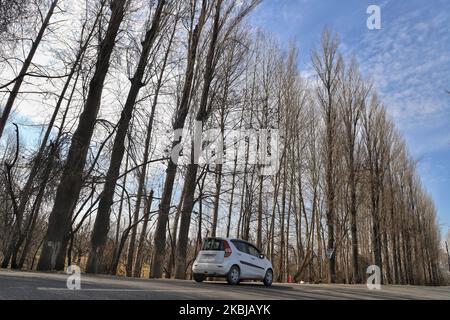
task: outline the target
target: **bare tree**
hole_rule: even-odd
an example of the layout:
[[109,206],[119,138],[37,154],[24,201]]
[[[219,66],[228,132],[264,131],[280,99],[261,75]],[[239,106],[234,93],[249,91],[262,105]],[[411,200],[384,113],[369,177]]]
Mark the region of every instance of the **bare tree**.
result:
[[7,32],[11,24],[13,24],[19,21],[20,17],[24,16],[27,12],[27,0],[0,0],[0,34]]
[[[140,90],[145,84],[143,80],[153,44],[159,31],[162,18],[162,14],[166,0],[160,0],[157,5],[151,25],[145,35],[142,45],[142,50],[136,70],[135,74],[131,80],[131,85],[127,99],[120,118],[111,156],[110,166],[107,175],[107,179],[101,197],[92,235],[92,246],[86,271],[92,273],[96,273],[100,272],[99,265],[101,261],[101,255],[104,250],[105,245],[110,223],[110,213],[115,187],[118,179],[120,168],[125,150],[125,140],[134,107]],[[139,203],[135,207],[137,208],[141,207]]]
[[[195,157],[194,145],[191,149],[192,153],[191,161],[188,165],[185,181],[186,192],[184,193],[183,204],[181,211],[181,217],[179,235],[176,249],[175,272],[175,277],[179,279],[184,279],[186,270],[186,259],[187,243],[194,197],[196,180],[198,167],[198,159],[192,158]],[[202,93],[199,108],[196,117],[196,121],[203,123],[206,121],[210,113],[208,109],[208,100],[211,83],[213,79],[215,63],[214,60],[216,45],[220,30],[220,21],[222,5],[222,0],[218,0],[215,6],[215,10],[212,34],[211,35],[211,40],[206,59]],[[203,129],[196,129],[201,133]]]
[[[28,177],[25,184],[20,192],[16,224],[15,236],[11,241],[10,246],[2,263],[4,269],[9,265],[9,260],[12,256],[11,267],[14,268],[18,267],[16,259],[19,250],[28,233],[22,231],[22,222],[25,212],[26,207],[28,203],[34,182],[44,159],[44,154],[58,115],[66,97],[67,92],[74,76],[78,76],[81,64],[84,58],[87,48],[91,41],[99,19],[102,13],[103,5],[95,17],[93,25],[89,31],[87,21],[84,22],[81,33],[81,38],[79,42],[80,46],[76,54],[66,81],[57,101],[51,118],[46,130]],[[50,155],[54,155],[54,152],[58,145],[62,135],[62,131],[60,128],[57,138],[52,145]],[[28,216],[28,222],[24,225],[29,225],[34,218],[34,212]],[[49,164],[47,173],[44,177],[49,176],[52,169]],[[41,198],[43,195],[43,189],[45,189],[46,183],[42,184]],[[53,163],[53,159],[49,159],[49,163]],[[65,116],[61,125],[64,126]],[[86,39],[83,38],[85,33],[87,33]],[[48,178],[43,179],[48,181]]]
[[320,51],[313,51],[312,56],[312,60],[313,66],[319,78],[319,84],[317,89],[317,93],[319,104],[322,108],[325,125],[324,160],[325,163],[326,213],[328,233],[327,254],[329,261],[328,266],[329,272],[329,282],[333,284],[336,280],[336,254],[335,231],[335,178],[335,145],[334,143],[336,131],[337,105],[337,93],[339,82],[339,76],[342,65],[342,59],[338,52],[339,41],[336,36],[333,36],[330,30],[326,29],[322,35]]
[[344,127],[344,142],[346,165],[348,176],[348,182],[350,198],[349,208],[351,229],[352,245],[352,254],[353,282],[358,283],[361,281],[359,267],[358,235],[357,228],[357,187],[359,178],[360,164],[361,160],[357,158],[360,153],[360,144],[358,140],[361,116],[369,93],[369,88],[361,78],[354,59],[346,70],[342,69],[340,96],[340,117],[343,121]]
[[109,68],[109,60],[115,44],[115,40],[126,9],[127,0],[113,0],[111,3],[111,16],[106,33],[100,45],[95,72],[91,80],[88,96],[76,130],[73,136],[71,146],[62,177],[56,194],[54,206],[49,218],[49,224],[38,266],[38,270],[51,270],[56,268],[61,269],[64,265],[63,260],[65,253],[64,239],[67,235],[71,214],[75,207],[81,188],[82,176],[86,158],[100,105],[101,95],[104,84],[105,78]]
[[[202,30],[206,22],[208,7],[206,0],[202,0],[200,12],[197,18],[195,17],[197,0],[193,2],[192,12],[190,19],[189,40],[187,64],[183,89],[181,99],[175,115],[174,114],[173,128],[176,133],[178,130],[183,129],[185,121],[189,111],[189,104],[191,93],[191,89],[194,73],[194,69],[197,57],[197,50]],[[155,251],[153,255],[152,264],[151,277],[156,278],[160,278],[162,274],[163,254],[166,244],[166,228],[172,195],[173,187],[177,170],[177,165],[171,158],[167,169],[163,193],[161,199],[156,230],[155,233],[154,243]],[[171,151],[177,150],[177,146],[181,143],[181,140],[176,140],[172,142]]]
[[18,95],[24,79],[26,75],[38,48],[44,36],[46,30],[49,25],[55,9],[58,3],[58,0],[54,0],[51,4],[47,14],[36,37],[33,41],[29,52],[26,58],[18,75],[11,84],[14,83],[14,85],[9,94],[9,96],[5,106],[4,106],[0,120],[0,138],[2,137],[5,127],[13,106]]

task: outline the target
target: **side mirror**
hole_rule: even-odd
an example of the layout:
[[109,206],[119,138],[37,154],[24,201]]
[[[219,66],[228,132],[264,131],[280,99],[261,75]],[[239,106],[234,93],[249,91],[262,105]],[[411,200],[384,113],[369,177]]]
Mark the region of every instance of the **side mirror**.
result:
[[264,254],[260,254],[259,257],[260,259],[264,259],[265,258]]

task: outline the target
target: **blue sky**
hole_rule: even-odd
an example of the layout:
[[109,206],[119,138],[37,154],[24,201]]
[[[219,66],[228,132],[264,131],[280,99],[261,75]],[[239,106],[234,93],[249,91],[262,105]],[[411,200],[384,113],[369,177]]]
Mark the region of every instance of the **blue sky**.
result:
[[[270,32],[285,46],[290,41],[295,41],[299,49],[299,63],[302,69],[309,70],[309,55],[312,48],[317,45],[324,27],[329,26],[339,34],[344,54],[355,55],[365,76],[372,79],[396,124],[405,138],[412,156],[418,160],[418,169],[425,187],[435,200],[441,229],[445,234],[450,227],[450,97],[444,90],[450,90],[450,1],[446,0],[342,0],[338,1],[324,0],[264,0],[251,16],[251,24]],[[369,5],[379,5],[381,9],[381,30],[369,30],[365,24],[369,16],[366,12]]]

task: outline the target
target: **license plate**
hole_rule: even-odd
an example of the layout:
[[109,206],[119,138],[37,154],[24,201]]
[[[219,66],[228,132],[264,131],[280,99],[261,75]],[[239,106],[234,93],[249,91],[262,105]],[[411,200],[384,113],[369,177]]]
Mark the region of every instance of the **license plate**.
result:
[[207,262],[211,262],[215,261],[215,255],[213,254],[204,254],[202,258],[203,261]]

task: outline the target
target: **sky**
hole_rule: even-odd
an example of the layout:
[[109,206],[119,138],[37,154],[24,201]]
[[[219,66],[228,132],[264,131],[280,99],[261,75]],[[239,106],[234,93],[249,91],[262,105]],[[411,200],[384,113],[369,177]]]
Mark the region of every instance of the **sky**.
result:
[[[299,64],[306,75],[310,69],[310,50],[318,45],[323,27],[328,26],[339,34],[343,54],[347,56],[355,56],[365,77],[372,79],[399,131],[403,134],[411,154],[418,162],[418,170],[424,186],[432,196],[437,208],[439,225],[443,234],[450,230],[450,95],[444,91],[450,90],[450,0],[342,0],[338,1],[324,0],[264,0],[252,14],[250,24],[273,34],[285,46],[293,40],[299,50]],[[366,11],[370,5],[378,5],[381,10],[381,30],[371,30],[367,29],[367,20],[370,15]]]

